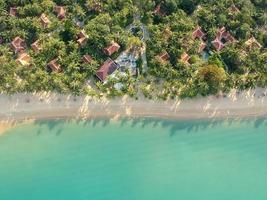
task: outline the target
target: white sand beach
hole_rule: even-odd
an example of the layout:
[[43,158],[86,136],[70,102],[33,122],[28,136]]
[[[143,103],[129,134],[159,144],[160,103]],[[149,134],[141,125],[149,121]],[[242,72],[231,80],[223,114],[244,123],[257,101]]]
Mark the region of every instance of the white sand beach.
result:
[[125,96],[125,97],[113,99],[94,99],[88,96],[75,97],[70,95],[62,95],[53,93],[31,94],[18,94],[10,96],[2,94],[0,96],[0,133],[15,124],[31,120],[50,118],[90,118],[102,116],[106,116],[115,119],[122,117],[136,117],[140,116],[185,119],[212,118],[228,118],[232,117],[239,118],[251,116],[267,116],[267,89],[257,88],[258,89],[240,92],[234,90],[226,96],[212,96],[203,98],[201,97],[193,99],[161,101],[154,101],[142,98],[135,100]]

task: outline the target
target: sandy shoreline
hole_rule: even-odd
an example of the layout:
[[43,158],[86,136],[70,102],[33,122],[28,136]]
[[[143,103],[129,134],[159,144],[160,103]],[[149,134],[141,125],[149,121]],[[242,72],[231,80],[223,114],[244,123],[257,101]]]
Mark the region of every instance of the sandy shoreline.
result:
[[262,116],[267,117],[267,90],[259,88],[257,89],[244,92],[238,92],[233,90],[227,97],[218,97],[212,96],[204,98],[200,98],[183,100],[157,101],[148,100],[143,98],[136,100],[124,97],[111,100],[105,99],[99,100],[93,99],[88,96],[75,97],[68,95],[61,95],[53,93],[31,94],[18,94],[10,96],[6,95],[0,95],[0,133],[4,131],[18,122],[39,119],[62,118],[74,118],[81,119],[99,117],[107,117],[115,119],[122,117],[137,117],[141,116],[148,117],[156,117],[180,119],[220,118],[228,118],[232,117],[239,118],[253,116]]

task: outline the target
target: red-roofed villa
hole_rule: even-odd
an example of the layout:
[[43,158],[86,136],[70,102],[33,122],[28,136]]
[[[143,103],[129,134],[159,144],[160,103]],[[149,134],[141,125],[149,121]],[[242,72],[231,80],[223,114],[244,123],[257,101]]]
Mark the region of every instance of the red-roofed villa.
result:
[[63,6],[55,6],[54,8],[54,12],[57,13],[57,17],[61,20],[65,18],[66,16],[66,12]]
[[205,34],[200,26],[199,26],[194,30],[193,35],[194,40],[196,38],[200,39],[204,39],[204,36],[207,34]]
[[15,53],[17,53],[25,49],[26,45],[24,40],[19,37],[16,37],[11,43],[11,47]]
[[40,17],[41,25],[42,23],[43,28],[47,28],[48,26],[51,22],[47,16],[43,13]]
[[116,52],[120,49],[120,45],[118,43],[114,42],[111,44],[111,45],[105,48],[103,49],[105,50],[103,50],[106,55],[110,56]]
[[78,34],[78,39],[77,40],[78,44],[82,47],[83,46],[87,43],[88,37],[85,33],[86,32],[82,31]]
[[206,43],[204,41],[206,34],[205,34],[200,26],[197,26],[195,30],[193,31],[192,36],[193,34],[193,39],[199,39],[201,43],[200,43],[198,51],[198,53],[201,53],[206,47]]
[[17,15],[17,8],[15,7],[10,7],[9,13],[11,16],[16,17]]
[[155,56],[161,60],[165,61],[169,60],[170,57],[168,53],[167,52],[163,52],[159,54],[157,56]]
[[39,42],[41,41],[37,40],[35,42],[31,44],[31,48],[36,52],[39,52],[42,48],[41,49]]
[[190,58],[190,57],[185,51],[181,56],[180,61],[186,64],[189,64],[189,62],[188,62]]
[[221,40],[218,39],[220,38],[216,38],[216,39],[212,41],[212,45],[214,46],[217,51],[220,51],[223,47],[224,49],[224,45],[221,41]]
[[239,8],[234,5],[236,4],[232,4],[229,8],[229,12],[233,14],[237,13],[241,13],[240,12]]
[[100,81],[105,82],[108,76],[112,74],[119,68],[118,64],[114,62],[114,61],[109,58],[109,59],[105,61],[103,65],[97,70],[96,75]]
[[83,62],[87,63],[91,63],[92,61],[92,57],[89,55],[87,54],[82,57]]
[[48,63],[48,67],[54,72],[60,72],[61,70],[59,62],[58,64],[58,59],[54,59]]
[[161,9],[161,5],[160,4],[156,6],[153,12],[154,14],[162,16],[165,16],[167,14]]
[[23,52],[22,54],[21,52],[16,60],[17,63],[22,65],[25,66],[30,64],[30,59],[31,59],[29,55],[28,54]]
[[226,31],[225,27],[223,27],[219,29],[217,33],[216,38],[212,41],[212,45],[214,46],[217,51],[219,51],[226,45],[234,42],[237,40],[227,31]]

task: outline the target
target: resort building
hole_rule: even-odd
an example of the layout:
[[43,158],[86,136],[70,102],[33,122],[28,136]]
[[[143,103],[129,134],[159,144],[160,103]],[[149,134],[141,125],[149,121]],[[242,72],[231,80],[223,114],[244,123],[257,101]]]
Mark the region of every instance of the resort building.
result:
[[236,4],[232,4],[229,8],[230,15],[231,14],[233,14],[240,13],[240,12],[239,8],[234,5]]
[[83,62],[88,63],[88,64],[92,62],[92,57],[89,55],[87,54],[82,57]]
[[11,43],[11,47],[15,53],[17,53],[25,49],[26,45],[24,40],[19,37],[16,37],[16,39],[15,37]]
[[257,48],[255,49],[261,49],[262,47],[262,45],[253,37],[252,37],[246,41],[245,44],[247,46],[249,50]]
[[186,64],[189,64],[189,61],[190,57],[185,51],[181,56],[180,61]]
[[198,26],[193,32],[193,39],[199,38],[197,39],[203,40],[206,34],[205,34],[200,26]]
[[40,21],[42,25],[43,28],[47,28],[48,26],[51,22],[47,16],[43,13],[40,17]]
[[27,53],[23,52],[22,54],[21,52],[16,60],[17,63],[22,65],[25,66],[29,65],[30,63],[30,57]]
[[153,14],[161,16],[165,16],[166,14],[162,9],[160,4],[158,5],[157,5],[153,12]]
[[198,48],[198,53],[204,52],[203,51],[206,47],[207,46],[205,42],[204,41],[206,35],[200,26],[199,26],[193,31],[192,36],[193,34],[193,39],[199,39],[200,41],[199,50]]
[[112,44],[105,48],[103,49],[105,50],[103,50],[106,55],[110,56],[116,52],[118,52],[119,48],[120,50],[120,45],[118,43],[114,42],[112,42]]
[[224,49],[225,45],[235,42],[237,40],[227,31],[226,31],[225,27],[223,27],[219,29],[217,33],[216,37],[212,42],[212,44],[217,51],[220,51],[223,47]]
[[166,52],[163,52],[157,55],[156,58],[161,59],[159,60],[166,61],[170,59],[170,58],[169,54],[165,51]]
[[216,39],[212,41],[212,44],[217,51],[220,51],[224,46],[224,45],[219,38],[214,38]]
[[80,46],[81,47],[85,45],[87,43],[88,37],[85,33],[86,32],[82,31],[78,34],[78,38],[77,41]]
[[39,42],[41,41],[37,40],[35,42],[31,44],[31,48],[35,51],[33,52],[39,52],[42,48],[41,49]]
[[16,7],[10,7],[9,14],[14,17],[16,17],[18,12]]
[[109,59],[105,61],[103,65],[97,70],[96,75],[98,79],[102,82],[105,82],[108,76],[114,73],[119,67],[119,65],[111,59],[109,57]]
[[48,63],[48,67],[54,72],[60,72],[61,70],[59,62],[58,64],[58,59],[54,59]]
[[66,16],[66,12],[64,7],[62,6],[55,6],[54,9],[55,14],[56,13],[58,18],[61,20],[65,18]]

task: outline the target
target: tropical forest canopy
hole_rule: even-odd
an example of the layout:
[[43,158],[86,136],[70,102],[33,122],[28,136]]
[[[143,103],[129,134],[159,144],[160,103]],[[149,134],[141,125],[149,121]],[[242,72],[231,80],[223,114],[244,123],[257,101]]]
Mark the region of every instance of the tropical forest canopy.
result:
[[[85,94],[99,97],[103,95],[116,96],[127,94],[137,98],[141,93],[149,98],[162,99],[181,97],[193,97],[199,95],[204,96],[221,92],[227,92],[233,88],[242,90],[257,87],[267,87],[267,0],[120,0],[8,0],[0,0],[0,93],[7,93],[55,91],[61,93],[69,93],[77,95]],[[111,79],[103,85],[95,76],[96,72],[108,58],[115,59],[124,51],[137,51],[140,56],[137,62],[138,76],[120,77],[116,79]],[[16,37],[23,39],[25,48],[22,52],[28,55],[27,65],[17,61],[22,53],[11,47],[12,43]],[[108,57],[102,50],[114,41],[120,45],[119,51]],[[55,58],[61,69],[60,72],[49,70],[47,66]],[[77,38],[82,30],[89,40],[82,46],[77,42]],[[64,17],[61,17],[55,6],[63,6],[65,13]],[[82,57],[89,54],[92,59],[90,63],[82,62]],[[40,22],[40,16],[45,16],[49,21],[49,25],[45,25]],[[148,36],[146,40],[142,40],[142,27],[145,27]],[[37,40],[41,50],[36,51],[31,46]],[[122,89],[118,90],[113,86],[118,82],[123,84]],[[132,23],[138,28],[131,32],[128,28]],[[147,66],[143,61],[146,56]]]

